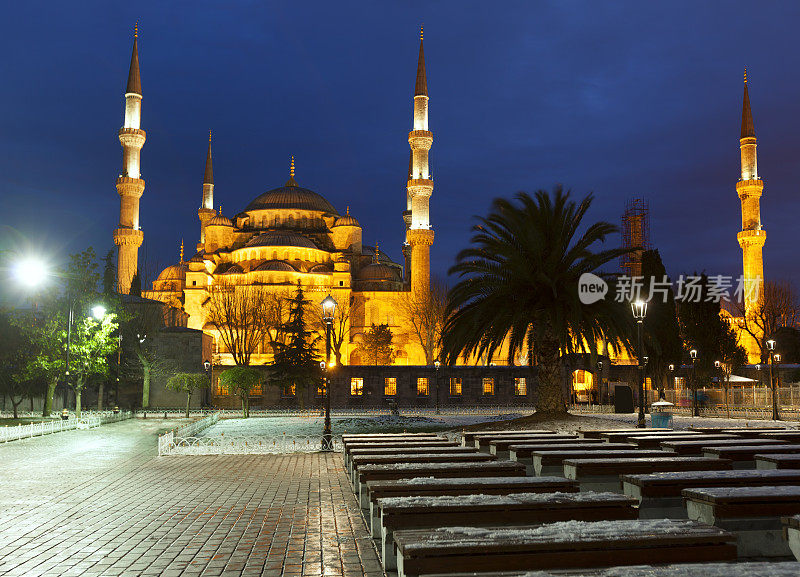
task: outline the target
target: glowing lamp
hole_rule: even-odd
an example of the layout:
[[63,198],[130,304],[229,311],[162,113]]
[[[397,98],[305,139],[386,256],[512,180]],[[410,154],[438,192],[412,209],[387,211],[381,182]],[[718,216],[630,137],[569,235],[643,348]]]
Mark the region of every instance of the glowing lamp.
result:
[[106,308],[102,305],[99,304],[94,306],[91,310],[92,310],[92,316],[97,320],[102,320],[106,313]]
[[331,322],[334,316],[337,303],[335,299],[329,294],[320,304],[321,304],[323,311],[323,319],[327,322]]
[[775,349],[776,342],[774,339],[770,339],[766,341],[767,348],[771,351]]
[[631,307],[633,315],[636,320],[640,322],[645,318],[647,309],[647,302],[643,300],[631,301]]
[[12,267],[13,275],[20,284],[30,287],[34,287],[42,285],[49,273],[47,267],[43,261],[32,257],[29,257],[15,263]]
[[698,351],[696,349],[692,349],[690,352],[690,356],[692,360],[696,360],[698,355]]

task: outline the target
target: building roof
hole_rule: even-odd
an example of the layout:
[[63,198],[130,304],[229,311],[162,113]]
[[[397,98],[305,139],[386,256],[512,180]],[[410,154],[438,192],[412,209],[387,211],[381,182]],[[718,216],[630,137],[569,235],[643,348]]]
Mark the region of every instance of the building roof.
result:
[[359,280],[370,281],[398,281],[399,279],[398,275],[395,269],[382,263],[373,263],[362,268],[358,276]]
[[133,46],[131,61],[126,89],[126,93],[134,93],[140,95],[142,94],[140,75],[138,56],[137,38],[135,35]]
[[256,198],[246,207],[244,212],[267,209],[295,209],[317,211],[334,215],[338,215],[336,209],[322,196],[308,189],[291,184],[286,186],[273,189],[264,193]]
[[233,222],[222,214],[218,214],[208,221],[207,226],[217,225],[222,226],[233,226]]
[[166,268],[159,274],[157,281],[163,281],[184,280],[187,268],[186,263],[181,263],[179,264],[173,265]]
[[295,268],[292,265],[285,261],[277,260],[267,260],[252,269],[252,271],[276,271],[293,272],[297,272]]
[[751,110],[746,74],[745,72],[744,92],[743,99],[741,138],[755,137],[755,133]]
[[349,213],[349,207],[348,207],[345,215],[337,218],[333,226],[335,227],[342,226],[353,226],[360,227],[360,223],[353,217]]
[[310,239],[297,233],[288,231],[269,231],[258,235],[247,242],[246,247],[273,246],[285,246],[318,249],[317,245]]

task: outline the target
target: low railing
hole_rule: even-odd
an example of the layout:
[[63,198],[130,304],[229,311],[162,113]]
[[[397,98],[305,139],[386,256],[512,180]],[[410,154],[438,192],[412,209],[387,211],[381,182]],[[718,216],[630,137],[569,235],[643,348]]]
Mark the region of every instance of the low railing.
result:
[[[242,437],[222,435],[206,437],[174,437],[169,452],[163,454],[176,455],[216,455],[229,454],[233,455],[250,454],[274,454],[307,453],[322,451],[322,434],[310,436],[282,435],[274,436],[246,436]],[[333,436],[333,451],[342,452],[341,436]]]
[[[494,405],[483,405],[467,407],[441,406],[438,415],[479,415],[492,416],[501,414],[518,413],[526,414],[534,412],[534,406]],[[276,417],[283,416],[314,417],[324,415],[324,409],[317,407],[302,409],[255,409],[251,408],[249,412],[250,417]],[[393,414],[392,408],[334,408],[331,412],[334,417],[388,416]],[[174,418],[185,418],[185,409],[175,408],[137,410],[136,417],[145,418],[150,415],[159,417]],[[224,418],[241,416],[241,409],[194,409],[190,411],[190,416],[203,416],[218,413]],[[435,408],[422,407],[399,407],[400,416],[436,416],[437,412]]]
[[0,443],[46,435],[70,430],[94,428],[104,424],[129,419],[133,416],[129,411],[116,413],[110,412],[97,415],[82,416],[81,419],[76,419],[72,416],[66,420],[59,418],[41,422],[0,428]]
[[179,440],[190,438],[195,438],[194,435],[215,424],[220,420],[220,413],[216,412],[201,419],[169,431],[163,434],[158,437],[158,452],[159,456],[169,455],[173,452]]

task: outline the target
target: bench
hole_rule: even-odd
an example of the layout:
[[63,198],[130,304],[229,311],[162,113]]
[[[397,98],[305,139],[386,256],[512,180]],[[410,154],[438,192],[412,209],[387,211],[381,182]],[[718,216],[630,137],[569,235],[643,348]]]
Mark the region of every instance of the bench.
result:
[[683,520],[625,520],[592,522],[571,521],[554,523],[532,528],[442,528],[434,530],[399,530],[394,536],[397,553],[398,577],[416,577],[424,574],[493,571],[499,566],[506,570],[577,569],[629,565],[724,561],[736,559],[735,536],[719,529]]
[[530,429],[526,430],[488,430],[462,431],[461,436],[463,446],[474,446],[475,437],[479,435],[494,435],[498,437],[506,435],[514,435],[529,434],[533,435],[556,434],[556,432],[551,430],[537,429]]
[[618,428],[616,429],[606,429],[584,430],[578,429],[576,432],[580,438],[587,439],[602,438],[602,435],[606,433],[623,432],[640,433],[647,431],[654,431],[669,432],[674,429],[660,428],[651,428],[647,429],[635,428]]
[[610,441],[625,442],[628,438],[637,437],[653,436],[676,437],[696,436],[701,437],[703,433],[684,431],[643,429],[636,431],[613,431],[604,433],[599,437]]
[[784,427],[742,427],[738,428],[724,428],[719,431],[723,434],[729,433],[735,434],[744,437],[757,437],[766,432],[778,432],[786,430]]
[[374,447],[351,449],[347,455],[346,466],[347,471],[352,473],[353,458],[358,456],[367,455],[395,455],[399,453],[406,454],[468,454],[475,454],[477,450],[454,444],[448,445],[420,446],[408,445],[386,448],[388,447]]
[[681,494],[683,489],[706,487],[791,485],[800,484],[800,471],[728,470],[719,471],[682,471],[645,474],[629,474],[621,476],[623,493],[639,500],[639,518],[688,518]]
[[738,534],[738,557],[783,557],[792,555],[788,543],[782,539],[781,516],[800,514],[800,485],[785,485],[770,487],[713,487],[686,489],[681,492],[686,501],[687,513],[690,519],[718,527]]
[[784,527],[785,535],[790,549],[796,559],[800,561],[800,515],[794,515],[796,516],[782,518],[782,523]]
[[[559,435],[555,435],[545,436],[540,436],[507,437],[502,439],[493,439],[488,442],[488,449],[490,453],[499,456],[507,457],[510,445],[523,443],[526,444],[547,443],[556,444],[566,444],[582,442],[577,436]],[[486,444],[480,437],[476,442],[480,442],[482,446]]]
[[641,448],[659,448],[662,442],[689,441],[704,440],[708,441],[713,440],[733,440],[739,438],[734,435],[717,435],[707,434],[699,435],[695,434],[689,435],[679,435],[656,435],[634,436],[628,437],[624,440],[628,443],[631,443]]
[[555,433],[549,434],[515,434],[493,435],[478,435],[473,438],[473,446],[478,449],[486,451],[490,450],[491,443],[495,441],[512,440],[518,440],[520,441],[529,440],[533,441],[545,439],[578,440],[577,436],[573,434]]
[[800,430],[786,430],[779,432],[764,432],[759,435],[759,438],[771,439],[775,439],[780,440],[785,442],[796,443],[800,443]]
[[643,474],[670,471],[681,471],[718,470],[731,469],[731,462],[724,459],[697,457],[670,456],[633,459],[601,458],[569,459],[563,461],[564,477],[579,481],[581,490],[608,491],[621,492],[620,475],[631,474]]
[[742,469],[745,468],[755,468],[755,454],[783,453],[788,454],[796,453],[800,453],[800,445],[788,444],[770,444],[768,445],[723,446],[706,447],[703,451],[703,456],[728,459],[734,462],[734,468]]
[[660,443],[662,448],[680,455],[702,455],[704,447],[725,446],[738,446],[772,444],[781,444],[780,441],[774,441],[759,439],[736,439],[728,440],[724,439],[710,440],[701,440],[671,440]]
[[665,451],[657,451],[636,449],[622,450],[613,450],[606,452],[566,449],[568,450],[541,450],[531,453],[532,468],[535,475],[563,475],[563,464],[565,460],[603,458],[626,459],[638,459],[658,457],[666,455]]
[[408,453],[396,452],[392,454],[369,454],[352,456],[350,460],[352,472],[351,476],[355,487],[357,481],[359,468],[371,464],[381,465],[398,464],[462,462],[480,462],[496,460],[495,455],[474,452],[450,453],[434,453],[430,452],[420,453]]
[[362,509],[369,509],[369,501],[367,483],[371,481],[382,480],[395,480],[419,477],[449,478],[472,477],[525,477],[525,465],[511,461],[504,461],[492,460],[481,462],[429,463],[405,463],[386,465],[365,465],[359,469],[357,480],[354,486],[361,505]]
[[756,469],[800,469],[800,455],[796,454],[779,453],[775,454],[759,454],[755,455]]
[[356,442],[343,446],[343,454],[345,465],[348,466],[349,455],[353,450],[362,449],[374,449],[379,450],[388,449],[417,448],[429,447],[430,448],[461,446],[459,442],[445,439],[428,439],[424,440],[384,441],[370,443]]
[[380,521],[376,504],[377,499],[391,497],[489,494],[502,495],[517,493],[561,492],[563,493],[578,492],[578,483],[559,477],[469,477],[447,478],[417,477],[415,478],[384,481],[367,481],[367,489],[369,496],[369,522],[373,532],[373,537],[380,537]]
[[[543,443],[531,444],[526,443],[517,445],[510,445],[509,450],[509,459],[525,464],[529,475],[549,475],[549,472],[536,473],[534,467],[532,454],[539,451],[569,451],[573,450],[592,451],[602,455],[606,452],[614,452],[622,450],[631,450],[636,449],[634,445],[619,443],[607,443],[601,440],[595,439],[581,439],[574,443],[558,444]],[[554,473],[560,476],[561,472]]]
[[398,530],[417,529],[433,529],[443,527],[464,527],[532,525],[572,520],[591,521],[633,519],[637,517],[633,499],[613,493],[524,493],[509,495],[434,496],[415,496],[378,499],[377,504],[380,511],[381,543],[381,557],[385,571],[395,569],[394,532]]

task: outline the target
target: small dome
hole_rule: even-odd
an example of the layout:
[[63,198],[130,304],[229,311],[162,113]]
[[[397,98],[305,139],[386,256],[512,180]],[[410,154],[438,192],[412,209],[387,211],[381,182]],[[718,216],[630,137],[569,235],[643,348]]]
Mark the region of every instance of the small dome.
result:
[[295,209],[317,211],[337,215],[336,209],[322,196],[308,189],[293,185],[287,185],[266,192],[255,199],[245,208],[245,212],[267,209]]
[[244,269],[238,264],[233,264],[222,272],[221,274],[240,274],[244,273]]
[[318,248],[314,242],[308,238],[297,233],[285,231],[269,231],[256,236],[246,243],[246,247],[273,246],[284,246],[308,248],[316,249]]
[[198,262],[202,263],[204,260],[203,255],[204,257],[204,253],[203,251],[199,251],[192,257],[190,258],[188,262]]
[[185,263],[170,266],[163,270],[159,275],[156,282],[163,281],[184,281],[187,268]]
[[296,272],[296,269],[290,264],[284,261],[278,260],[268,260],[260,264],[256,267],[251,270],[254,271],[275,271]]
[[381,263],[373,263],[362,268],[358,276],[359,280],[372,281],[400,281],[397,272],[391,267]]
[[234,226],[231,220],[221,214],[220,214],[210,219],[206,226],[215,226],[213,225],[222,226]]
[[330,273],[331,271],[329,265],[325,264],[317,264],[310,269],[309,272],[314,273]]
[[349,213],[349,207],[348,207],[345,215],[337,218],[333,226],[335,227],[342,226],[351,226],[360,227],[359,222],[353,217]]

